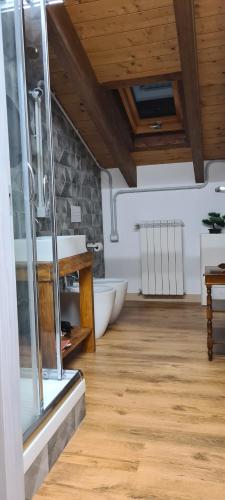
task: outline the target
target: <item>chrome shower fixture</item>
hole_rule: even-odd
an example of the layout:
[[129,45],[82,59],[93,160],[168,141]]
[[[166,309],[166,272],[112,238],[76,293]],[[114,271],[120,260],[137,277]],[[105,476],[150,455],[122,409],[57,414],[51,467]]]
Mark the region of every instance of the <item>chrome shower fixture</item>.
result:
[[29,59],[34,60],[36,60],[39,56],[39,49],[37,47],[31,46],[27,46],[26,48],[26,52]]
[[225,186],[219,186],[215,188],[215,192],[224,193],[225,193]]
[[43,95],[43,90],[39,87],[34,88],[33,90],[29,91],[29,93],[33,98],[35,100],[40,99]]
[[34,136],[36,141],[37,173],[37,193],[36,214],[38,218],[44,218],[48,216],[49,210],[48,202],[47,197],[47,186],[48,180],[47,176],[44,171],[43,146],[43,134],[42,129],[43,125],[42,120],[42,100],[44,93],[43,89],[41,87],[42,81],[39,81],[34,89],[29,91],[29,94],[32,96],[34,103],[35,134]]

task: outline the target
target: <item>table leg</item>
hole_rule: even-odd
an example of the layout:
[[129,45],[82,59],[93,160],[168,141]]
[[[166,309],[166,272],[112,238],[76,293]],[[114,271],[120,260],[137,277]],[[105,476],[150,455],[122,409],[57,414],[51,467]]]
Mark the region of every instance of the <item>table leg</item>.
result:
[[212,361],[213,349],[213,340],[212,321],[213,317],[212,302],[212,287],[211,285],[207,285],[207,341],[208,353],[208,357],[209,361]]

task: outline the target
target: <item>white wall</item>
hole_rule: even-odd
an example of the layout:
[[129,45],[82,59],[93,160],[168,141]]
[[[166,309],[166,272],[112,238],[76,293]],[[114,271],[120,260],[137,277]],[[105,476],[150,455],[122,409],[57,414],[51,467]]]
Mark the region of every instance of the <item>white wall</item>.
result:
[[[184,230],[184,266],[185,294],[200,294],[200,232],[207,232],[207,228],[202,225],[201,221],[210,210],[225,213],[225,194],[215,193],[215,187],[221,184],[225,184],[225,161],[213,165],[210,170],[209,183],[207,187],[201,190],[130,194],[118,197],[118,221],[119,243],[111,243],[109,238],[110,230],[109,194],[107,176],[102,174],[103,225],[104,231],[104,244],[106,272],[106,277],[121,277],[129,280],[128,292],[138,292],[141,287],[140,270],[140,259],[139,232],[134,230],[134,224],[143,220],[164,219],[182,219],[185,225]],[[193,167],[191,163],[178,164],[143,166],[137,168],[138,182],[138,187],[163,186],[189,184],[194,183]],[[114,191],[127,186],[118,169],[112,169]]]

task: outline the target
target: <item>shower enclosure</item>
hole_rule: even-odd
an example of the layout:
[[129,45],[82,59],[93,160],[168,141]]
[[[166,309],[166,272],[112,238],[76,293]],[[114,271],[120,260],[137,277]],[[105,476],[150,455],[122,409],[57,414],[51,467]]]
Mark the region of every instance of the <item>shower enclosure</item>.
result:
[[[55,208],[54,175],[50,90],[48,60],[48,51],[45,4],[44,0],[5,0],[0,3],[0,22],[2,27],[8,125],[9,148],[11,173],[11,193],[14,227],[15,258],[20,357],[22,425],[25,438],[51,407],[80,376],[79,371],[62,371],[59,295],[59,288]],[[38,245],[41,238],[51,239],[53,273],[54,277],[55,357],[55,368],[51,370],[42,365],[42,355],[39,330],[37,274],[38,264]]]

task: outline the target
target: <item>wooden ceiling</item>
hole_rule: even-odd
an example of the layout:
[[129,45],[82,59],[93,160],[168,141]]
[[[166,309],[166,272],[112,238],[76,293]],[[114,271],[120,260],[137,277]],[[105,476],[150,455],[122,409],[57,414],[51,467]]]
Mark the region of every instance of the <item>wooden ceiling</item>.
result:
[[[87,55],[99,83],[110,89],[116,88],[139,82],[147,82],[171,74],[180,74],[182,68],[173,0],[65,0],[65,7]],[[225,0],[194,0],[194,16],[196,32],[197,59],[201,109],[200,116],[204,160],[211,159],[225,158]],[[50,36],[50,65],[52,89],[70,117],[74,122],[102,165],[108,167],[117,166],[93,119],[74,89],[74,83],[65,71],[55,54]],[[188,161],[192,159],[191,148],[183,145],[164,149],[160,146],[130,152],[137,165]]]
[[176,31],[175,17],[173,5],[173,0],[114,0],[99,0],[92,2],[82,2],[75,4],[73,0],[66,0],[65,5],[86,51],[100,83],[116,86],[118,81],[134,78],[146,77],[181,71]]

